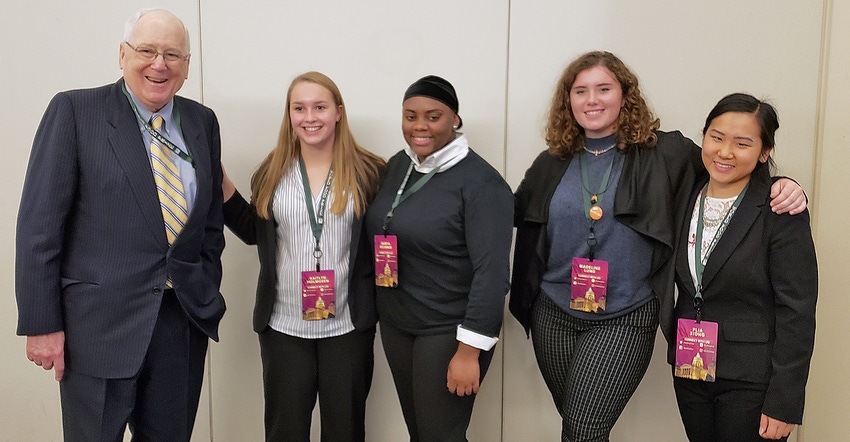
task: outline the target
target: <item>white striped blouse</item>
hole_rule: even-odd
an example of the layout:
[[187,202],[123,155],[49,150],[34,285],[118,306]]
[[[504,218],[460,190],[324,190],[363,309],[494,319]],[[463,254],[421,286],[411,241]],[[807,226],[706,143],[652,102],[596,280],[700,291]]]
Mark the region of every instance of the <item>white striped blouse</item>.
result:
[[[320,245],[323,255],[320,262],[322,270],[334,270],[336,316],[325,320],[302,320],[301,285],[301,271],[315,271],[317,261],[313,256],[315,242],[305,202],[304,188],[298,162],[294,160],[283,176],[275,191],[272,208],[274,217],[277,222],[277,297],[269,324],[275,330],[292,336],[311,339],[339,336],[354,330],[348,306],[349,259],[352,223],[354,219],[353,205],[350,199],[343,214],[339,216],[329,210],[335,197],[332,190],[329,194]],[[313,209],[318,210],[320,195],[313,195]]]

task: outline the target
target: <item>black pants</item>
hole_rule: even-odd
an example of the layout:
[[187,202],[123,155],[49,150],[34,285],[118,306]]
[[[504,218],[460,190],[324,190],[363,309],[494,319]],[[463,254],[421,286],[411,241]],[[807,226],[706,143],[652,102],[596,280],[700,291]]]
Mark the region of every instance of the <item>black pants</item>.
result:
[[307,339],[290,336],[268,328],[259,335],[263,369],[266,441],[282,441],[309,442],[312,413],[318,396],[321,421],[321,441],[357,442],[365,440],[365,417],[366,401],[371,385],[374,362],[374,328],[366,331],[355,331],[336,337],[317,339]]
[[64,438],[66,442],[83,441],[122,441],[128,423],[135,441],[189,441],[194,424],[203,380],[208,337],[190,323],[172,290],[166,290],[148,350],[139,373],[130,379],[108,379],[92,377],[66,369],[60,385]]
[[[422,336],[409,334],[382,321],[381,326],[381,334],[383,346],[393,378],[411,441],[418,442],[453,442],[466,440],[466,432],[471,416],[475,395],[460,397],[448,392],[447,383],[448,364],[458,348],[458,342],[454,333]],[[479,358],[480,379],[483,380],[493,356],[493,351],[481,351]]]
[[728,380],[720,378],[713,382],[706,382],[674,377],[674,387],[681,417],[689,440],[693,442],[765,442],[758,434],[761,414],[767,389],[767,384]]

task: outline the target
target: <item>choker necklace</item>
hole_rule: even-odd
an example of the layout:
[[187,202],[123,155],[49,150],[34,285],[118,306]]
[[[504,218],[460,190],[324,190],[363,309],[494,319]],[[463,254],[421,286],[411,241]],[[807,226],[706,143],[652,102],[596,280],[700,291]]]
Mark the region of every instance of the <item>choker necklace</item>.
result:
[[607,152],[617,146],[616,145],[616,144],[608,147],[604,149],[596,150],[594,150],[588,149],[585,145],[584,150],[587,152],[594,155],[594,156],[598,156]]

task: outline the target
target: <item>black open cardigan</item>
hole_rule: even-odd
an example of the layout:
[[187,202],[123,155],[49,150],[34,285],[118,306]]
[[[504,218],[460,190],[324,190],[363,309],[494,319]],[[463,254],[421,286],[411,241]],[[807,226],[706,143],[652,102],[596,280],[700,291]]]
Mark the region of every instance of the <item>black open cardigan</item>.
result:
[[[684,210],[695,182],[707,176],[698,146],[679,132],[657,132],[658,140],[654,147],[628,145],[625,151],[625,159],[614,202],[614,218],[630,228],[652,239],[654,247],[650,285],[662,304],[661,316],[671,316],[673,302],[674,268],[673,254],[679,229],[688,210]],[[561,158],[544,151],[535,159],[515,193],[515,225],[517,229],[509,305],[510,311],[529,333],[531,323],[531,307],[539,292],[549,253],[546,232],[551,198],[568,167],[572,157]],[[668,323],[670,319],[662,317],[662,323]]]

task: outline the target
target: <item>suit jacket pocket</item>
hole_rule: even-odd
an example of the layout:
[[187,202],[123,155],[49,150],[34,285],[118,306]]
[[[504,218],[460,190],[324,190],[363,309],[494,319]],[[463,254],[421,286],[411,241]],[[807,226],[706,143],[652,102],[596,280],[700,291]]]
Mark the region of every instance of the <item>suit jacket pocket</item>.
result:
[[97,286],[98,284],[93,282],[67,277],[60,277],[61,288],[64,290],[71,286],[79,284],[85,284]]
[[772,343],[770,337],[770,330],[767,324],[751,322],[720,321],[720,339],[717,350],[717,378],[760,383],[766,383],[769,379],[771,368],[771,359]]

